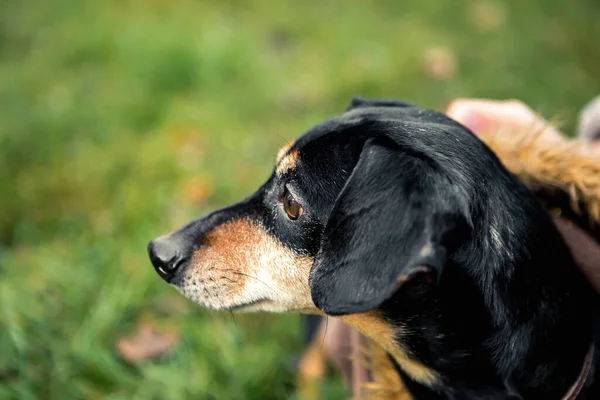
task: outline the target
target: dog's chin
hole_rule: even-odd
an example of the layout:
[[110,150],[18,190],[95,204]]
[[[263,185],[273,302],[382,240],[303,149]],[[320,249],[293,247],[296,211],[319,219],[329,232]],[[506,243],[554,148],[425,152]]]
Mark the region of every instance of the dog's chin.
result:
[[185,297],[205,309],[217,311],[227,311],[239,313],[262,312],[285,313],[310,313],[314,311],[309,307],[300,307],[293,304],[284,304],[278,301],[270,299],[266,297],[250,298],[232,298],[225,294],[213,289],[205,287],[192,278],[186,276],[182,274],[176,277],[169,283]]
[[313,313],[318,312],[312,308],[302,307],[298,307],[280,304],[279,302],[264,298],[260,299],[244,301],[228,301],[219,297],[217,293],[210,293],[202,288],[181,287],[175,284],[172,284],[183,296],[197,304],[203,308],[208,310],[219,311],[226,311],[240,313],[267,312],[272,313]]
[[292,305],[285,305],[269,299],[263,299],[230,307],[228,311],[239,312],[258,312],[281,313],[295,313],[310,314],[321,313],[314,307],[303,307]]
[[266,299],[264,300],[260,300],[253,302],[238,305],[227,308],[226,310],[238,313],[252,313],[256,312],[279,313],[322,314],[316,308],[306,307],[295,307],[285,306],[271,300]]
[[265,312],[272,313],[291,313],[314,314],[323,314],[316,307],[300,306],[285,304],[281,304],[280,302],[265,298],[261,298],[253,300],[246,300],[230,301],[219,296],[219,293],[210,293],[205,288],[189,286],[181,286],[175,283],[170,284],[175,288],[185,297],[207,310],[243,313]]
[[237,305],[232,306],[228,308],[228,311],[237,312],[253,312],[266,311],[272,303],[269,299],[259,299],[257,300],[248,302]]

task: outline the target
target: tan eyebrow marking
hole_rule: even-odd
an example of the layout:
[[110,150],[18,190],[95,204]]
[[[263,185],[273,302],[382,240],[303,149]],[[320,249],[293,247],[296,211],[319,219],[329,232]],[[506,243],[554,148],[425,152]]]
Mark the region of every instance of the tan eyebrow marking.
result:
[[276,169],[277,175],[281,175],[290,170],[294,169],[296,166],[299,154],[299,150],[296,149],[283,157],[279,162]]
[[292,142],[289,142],[285,145],[278,151],[276,160],[276,164],[279,164],[280,162],[283,158],[289,151],[293,145],[294,145],[295,141],[290,141]]

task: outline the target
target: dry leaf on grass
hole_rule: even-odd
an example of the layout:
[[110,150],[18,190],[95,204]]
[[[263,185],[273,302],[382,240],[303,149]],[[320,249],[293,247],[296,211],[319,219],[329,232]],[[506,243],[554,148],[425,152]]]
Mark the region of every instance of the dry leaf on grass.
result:
[[472,25],[483,31],[489,31],[497,29],[505,25],[507,18],[506,8],[500,2],[496,2],[483,0],[474,2],[467,8],[468,18]]
[[179,197],[181,202],[189,205],[196,206],[202,203],[214,193],[214,185],[210,176],[206,175],[200,175],[189,178],[180,184]]
[[154,328],[150,322],[141,322],[138,326],[134,334],[128,337],[122,337],[117,340],[116,345],[117,353],[128,362],[136,364],[163,356],[173,349],[179,343],[179,337],[178,333],[175,329],[171,329],[158,332]]
[[432,47],[425,54],[423,67],[427,75],[432,78],[438,80],[446,80],[455,76],[457,69],[457,62],[456,57],[450,49],[442,47]]

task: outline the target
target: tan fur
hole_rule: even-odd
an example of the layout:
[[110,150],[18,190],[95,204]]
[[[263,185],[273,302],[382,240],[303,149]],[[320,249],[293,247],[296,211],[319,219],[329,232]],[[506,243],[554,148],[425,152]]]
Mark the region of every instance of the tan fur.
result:
[[308,276],[313,261],[310,257],[299,256],[279,242],[258,223],[247,219],[237,219],[219,226],[209,233],[203,246],[193,253],[191,264],[185,272],[182,283],[178,286],[184,295],[205,307],[216,309],[225,309],[261,300],[258,304],[249,305],[243,311],[256,311],[260,310],[281,312],[292,311],[314,312],[318,311],[311,298],[308,282]]
[[289,171],[294,169],[296,166],[299,154],[299,150],[296,149],[288,153],[281,158],[278,163],[276,169],[276,173],[280,176]]
[[371,377],[371,381],[362,384],[363,393],[365,393],[365,399],[372,400],[413,400],[413,396],[408,391],[404,385],[401,378],[397,373],[386,351],[380,346],[372,340],[368,340],[364,347],[361,349],[362,357],[360,361],[362,365],[369,370]]
[[397,328],[392,325],[376,312],[373,311],[359,314],[353,314],[337,317],[341,320],[359,331],[364,335],[390,354],[406,374],[416,381],[429,385],[434,384],[437,379],[437,374],[416,360],[404,349],[398,343],[398,337],[401,338],[403,333],[401,328]]
[[278,164],[289,151],[291,149],[295,142],[293,140],[282,147],[278,152],[276,158],[276,165]]

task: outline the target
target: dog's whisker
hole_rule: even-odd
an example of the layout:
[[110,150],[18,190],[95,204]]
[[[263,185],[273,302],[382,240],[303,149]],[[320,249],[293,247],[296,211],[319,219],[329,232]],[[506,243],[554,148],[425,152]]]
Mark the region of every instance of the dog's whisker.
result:
[[239,329],[237,323],[236,318],[235,320],[234,314],[232,310],[228,310],[229,315],[230,315],[236,330],[238,330]]
[[324,350],[325,342],[327,333],[329,317],[326,314],[325,319],[325,331],[323,335],[320,348],[320,349],[321,354]]
[[270,285],[258,278],[254,276],[244,273],[237,271],[231,271],[235,274],[240,275],[254,279],[259,282],[271,289],[271,290],[276,291],[276,289]]
[[239,283],[238,281],[230,278],[226,276],[222,276],[219,278],[224,279],[232,283]]

